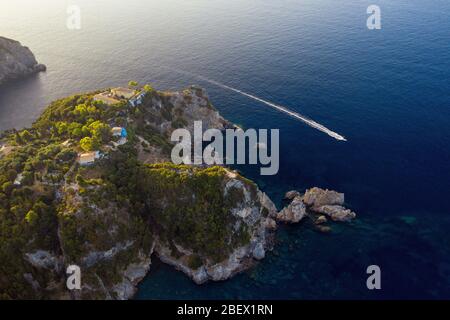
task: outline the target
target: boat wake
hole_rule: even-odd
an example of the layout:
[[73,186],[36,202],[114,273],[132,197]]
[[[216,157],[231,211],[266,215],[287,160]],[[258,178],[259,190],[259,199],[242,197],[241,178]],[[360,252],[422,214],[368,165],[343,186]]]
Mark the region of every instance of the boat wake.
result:
[[[249,98],[262,103],[288,115],[299,120],[303,122],[309,126],[322,132],[337,140],[342,141],[348,141],[345,137],[329,129],[323,125],[305,116],[291,110],[283,106],[276,104],[253,95],[238,89],[231,87],[227,85],[194,73],[179,69],[177,69],[164,65],[158,64],[157,67],[170,70],[170,71],[178,73],[183,74],[196,78],[200,79],[211,84],[222,88],[228,90],[238,93]],[[67,54],[61,55],[56,54],[57,56],[67,58]],[[91,61],[97,61],[95,60],[91,59]],[[129,69],[131,67],[125,66]],[[54,51],[52,53],[54,55],[55,55]],[[74,59],[78,59],[75,56]]]
[[345,137],[329,129],[323,125],[296,112],[292,111],[285,107],[276,104],[253,95],[238,89],[231,87],[227,85],[205,77],[200,75],[194,74],[183,70],[168,68],[173,71],[186,74],[222,88],[228,90],[238,93],[249,98],[267,105],[277,110],[286,114],[303,122],[309,126],[322,132],[337,140],[342,141],[347,141]]

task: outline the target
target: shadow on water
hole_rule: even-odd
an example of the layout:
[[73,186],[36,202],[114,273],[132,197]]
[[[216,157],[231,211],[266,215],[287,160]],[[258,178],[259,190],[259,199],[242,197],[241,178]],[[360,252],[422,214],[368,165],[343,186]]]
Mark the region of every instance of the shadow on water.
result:
[[[45,92],[41,74],[34,74],[24,78],[15,79],[0,86],[0,131],[1,131],[13,128],[21,128],[30,125],[39,115],[45,106],[45,101],[44,97],[47,93]],[[14,108],[9,107],[14,105]]]

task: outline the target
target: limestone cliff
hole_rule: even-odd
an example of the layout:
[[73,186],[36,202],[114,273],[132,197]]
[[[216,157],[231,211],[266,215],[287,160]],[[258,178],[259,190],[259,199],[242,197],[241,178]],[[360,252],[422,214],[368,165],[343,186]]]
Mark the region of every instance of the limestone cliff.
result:
[[45,71],[46,67],[43,65],[38,63],[34,55],[28,47],[23,46],[17,41],[9,39],[4,37],[0,37],[0,84],[1,84],[11,79],[19,78],[25,76],[42,71]]
[[[192,130],[194,121],[202,120],[204,129],[213,128],[222,129],[233,126],[211,105],[204,89],[192,86],[180,92],[161,92],[148,88],[142,103],[132,108],[125,100],[116,105],[107,105],[94,100],[95,93],[77,95],[56,101],[50,105],[32,127],[18,132],[6,132],[2,137],[0,159],[0,279],[0,298],[9,299],[130,299],[135,294],[137,285],[147,274],[154,256],[182,271],[197,283],[225,280],[252,266],[272,249],[276,220],[284,222],[298,222],[306,216],[321,213],[336,221],[346,221],[355,217],[354,213],[342,207],[345,196],[336,192],[314,188],[302,195],[298,192],[291,192],[286,196],[292,202],[279,213],[271,200],[256,184],[231,169],[220,166],[200,166],[176,165],[169,162],[172,145],[169,138],[172,131],[181,127]],[[68,290],[66,286],[66,268],[70,265],[78,265],[83,273],[81,290]],[[80,165],[79,155],[87,149],[98,150],[101,156],[88,166]],[[114,144],[111,129],[118,126],[126,128],[128,135],[125,144]],[[320,224],[325,223],[327,218],[321,217]]]
[[[106,299],[129,299],[134,295],[138,282],[148,273],[154,252],[164,261],[183,271],[199,283],[211,280],[224,280],[262,260],[271,248],[276,223],[271,217],[277,212],[274,204],[254,183],[229,169],[221,167],[175,165],[169,162],[172,145],[169,138],[172,131],[181,127],[192,130],[194,121],[201,120],[205,129],[212,128],[224,129],[232,125],[222,117],[211,104],[204,90],[193,86],[179,92],[162,92],[150,89],[139,107],[133,109],[124,101],[114,107],[93,101],[95,93],[79,95],[56,101],[49,106],[30,129],[5,134],[2,144],[12,151],[0,154],[0,229],[0,266],[8,276],[0,278],[0,297],[9,298]],[[104,144],[96,146],[104,156],[89,166],[80,166],[76,156],[82,152],[81,140],[96,138]],[[66,288],[66,268],[70,265],[78,265],[82,273],[82,289],[71,291]],[[111,142],[109,132],[113,126],[127,127],[128,142],[118,147]]]
[[[223,222],[205,224],[201,221],[197,221],[199,226],[210,227],[213,231],[216,225],[223,230],[218,230],[213,234],[214,238],[203,240],[199,248],[196,240],[186,241],[175,236],[169,238],[157,240],[155,250],[161,260],[187,274],[196,284],[201,284],[210,280],[217,281],[226,280],[241,271],[245,270],[254,265],[255,262],[264,258],[267,250],[272,250],[274,234],[277,225],[271,217],[277,210],[271,200],[253,184],[232,171],[223,170],[221,189],[216,191],[220,193],[224,200],[222,207]],[[217,207],[214,212],[208,212],[203,216],[196,214],[198,220],[203,219],[220,218],[215,212],[220,211]],[[184,218],[180,214],[180,223],[189,225],[189,214]],[[208,244],[205,242],[211,243],[211,249],[203,248]],[[190,206],[195,207],[193,200],[189,200]],[[200,197],[197,193],[192,197]]]

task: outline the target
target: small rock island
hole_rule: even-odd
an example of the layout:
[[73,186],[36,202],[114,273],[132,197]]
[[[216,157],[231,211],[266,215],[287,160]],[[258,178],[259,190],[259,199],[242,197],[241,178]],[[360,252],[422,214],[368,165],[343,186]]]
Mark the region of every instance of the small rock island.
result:
[[[53,102],[29,129],[5,131],[0,137],[0,259],[2,274],[0,278],[0,299],[128,299],[134,296],[137,284],[148,274],[154,256],[182,271],[198,284],[227,279],[261,261],[273,247],[277,222],[296,223],[307,217],[313,219],[322,231],[330,231],[323,225],[328,219],[347,222],[355,217],[354,213],[343,207],[344,195],[337,192],[315,188],[309,189],[303,195],[296,191],[287,192],[286,196],[291,202],[280,213],[269,198],[256,184],[230,168],[219,166],[198,166],[176,165],[170,162],[171,143],[169,138],[173,130],[183,127],[193,132],[194,121],[202,120],[205,128],[225,129],[234,126],[213,107],[204,89],[193,85],[180,92],[157,91],[148,85],[141,87],[131,81],[128,88],[116,88],[72,96]],[[77,264],[82,270],[82,290],[68,290],[66,286],[66,267]]]
[[10,80],[19,78],[47,70],[46,66],[38,63],[32,51],[27,47],[21,45],[20,42],[0,36],[0,85]]

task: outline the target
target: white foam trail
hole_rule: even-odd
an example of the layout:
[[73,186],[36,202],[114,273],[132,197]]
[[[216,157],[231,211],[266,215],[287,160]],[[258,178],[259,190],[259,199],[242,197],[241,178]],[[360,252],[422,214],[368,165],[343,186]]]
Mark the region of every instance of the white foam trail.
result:
[[196,77],[214,85],[218,86],[225,89],[230,90],[260,102],[289,115],[324,133],[339,141],[348,141],[345,137],[310,119],[296,112],[292,111],[285,107],[276,104],[240,90],[218,82],[214,80],[198,75],[185,71],[171,69],[174,71],[187,74]]
[[[313,120],[309,119],[304,116],[300,114],[290,110],[284,107],[265,100],[245,92],[238,89],[234,88],[228,86],[217,82],[213,80],[209,80],[210,83],[213,83],[224,88],[241,94],[255,100],[265,104],[274,108],[289,115],[302,121],[308,125],[338,140],[343,141],[347,141],[346,138],[339,134],[318,123]],[[205,81],[208,79],[204,79]]]

